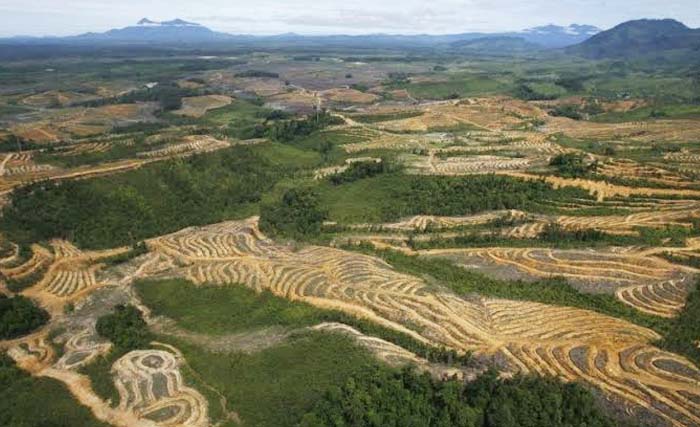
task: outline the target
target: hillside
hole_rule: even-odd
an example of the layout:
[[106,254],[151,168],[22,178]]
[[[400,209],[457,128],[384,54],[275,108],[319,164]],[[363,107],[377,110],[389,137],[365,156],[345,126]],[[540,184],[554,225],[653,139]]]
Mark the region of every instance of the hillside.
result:
[[662,53],[667,53],[671,51],[683,50],[700,51],[700,29],[692,29],[677,21],[671,19],[657,20],[648,20],[644,19],[623,23],[609,30],[598,34],[578,45],[568,48],[568,52],[594,59],[603,58],[631,57]]

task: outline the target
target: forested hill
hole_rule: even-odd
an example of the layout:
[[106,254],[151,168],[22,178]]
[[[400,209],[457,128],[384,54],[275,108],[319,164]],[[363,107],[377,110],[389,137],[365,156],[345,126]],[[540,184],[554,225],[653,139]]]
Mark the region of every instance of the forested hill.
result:
[[670,53],[677,51],[688,51],[700,56],[700,29],[692,29],[680,22],[671,19],[655,20],[644,19],[626,22],[594,36],[580,44],[566,49],[570,53],[596,59],[606,58],[633,57]]

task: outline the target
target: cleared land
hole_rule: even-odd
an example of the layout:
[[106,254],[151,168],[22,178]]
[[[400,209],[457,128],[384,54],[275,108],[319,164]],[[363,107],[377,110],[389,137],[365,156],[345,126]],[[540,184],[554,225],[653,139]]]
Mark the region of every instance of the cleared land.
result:
[[188,97],[182,98],[182,108],[174,113],[177,114],[190,117],[201,117],[205,115],[207,111],[223,107],[230,104],[232,102],[232,98],[222,95],[202,95],[204,96]]
[[[396,367],[411,365],[440,379],[454,374],[467,380],[491,366],[505,376],[529,372],[583,383],[599,391],[610,413],[627,422],[654,427],[700,426],[700,374],[693,311],[700,265],[700,122],[686,92],[691,80],[632,70],[624,77],[584,61],[564,64],[521,58],[516,66],[506,60],[378,53],[291,55],[282,50],[213,57],[61,62],[58,70],[28,63],[17,69],[3,63],[0,102],[0,190],[5,234],[16,242],[0,239],[0,293],[26,295],[51,314],[50,323],[22,338],[0,343],[21,368],[41,381],[59,381],[97,420],[116,426],[293,426],[328,391],[379,360]],[[127,349],[97,333],[96,321],[121,305],[134,305],[157,340]],[[282,218],[301,232],[274,240],[260,232],[257,219],[280,208]],[[298,205],[299,189],[309,189],[308,204]]]

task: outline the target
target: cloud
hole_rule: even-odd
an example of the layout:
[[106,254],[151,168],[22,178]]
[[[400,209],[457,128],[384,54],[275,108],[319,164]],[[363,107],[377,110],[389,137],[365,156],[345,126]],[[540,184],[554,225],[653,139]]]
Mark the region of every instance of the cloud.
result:
[[378,32],[401,33],[450,33],[474,31],[493,31],[516,30],[551,23],[562,24],[579,23],[608,28],[629,19],[670,17],[681,20],[692,27],[700,27],[700,8],[697,0],[666,0],[661,6],[658,0],[433,0],[355,0],[351,3],[346,0],[257,0],[250,2],[239,0],[119,0],[36,0],[30,1],[0,0],[0,15],[4,24],[0,27],[0,35],[25,34],[73,34],[85,31],[100,31],[132,24],[142,17],[163,20],[178,17],[203,23],[217,30],[237,33],[266,34],[289,32],[306,33],[344,33],[353,34]]

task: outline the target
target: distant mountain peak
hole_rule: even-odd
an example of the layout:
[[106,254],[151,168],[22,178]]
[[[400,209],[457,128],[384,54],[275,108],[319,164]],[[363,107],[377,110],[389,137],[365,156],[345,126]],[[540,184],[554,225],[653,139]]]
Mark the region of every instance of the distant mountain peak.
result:
[[524,30],[523,33],[548,34],[566,34],[574,36],[580,36],[589,37],[603,31],[595,26],[587,25],[572,24],[568,26],[561,26],[553,24],[540,26]]
[[158,25],[158,23],[147,18],[144,18],[139,21],[138,21],[137,25],[141,26],[154,25]]
[[151,20],[147,18],[144,18],[137,22],[137,26],[147,26],[152,27],[156,26],[179,27],[201,27],[201,25],[197,23],[189,22],[178,18],[173,20],[160,22]]

